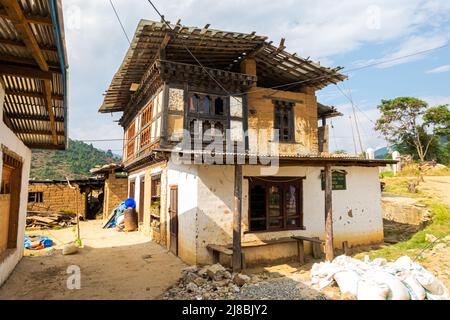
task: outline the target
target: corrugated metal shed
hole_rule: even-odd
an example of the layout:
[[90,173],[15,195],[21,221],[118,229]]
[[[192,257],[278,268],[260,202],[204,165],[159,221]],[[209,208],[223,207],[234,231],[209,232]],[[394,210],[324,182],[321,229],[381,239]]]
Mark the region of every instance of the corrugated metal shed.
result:
[[[141,20],[138,26],[129,49],[107,92],[99,112],[109,112],[124,111],[133,93],[129,91],[132,83],[140,83],[145,72],[154,62],[161,47],[165,48],[166,60],[174,62],[198,65],[198,60],[206,67],[228,71],[239,72],[239,62],[247,57],[252,57],[258,62],[258,85],[267,88],[300,81],[305,85],[312,85],[318,88],[322,88],[329,84],[339,82],[347,78],[338,72],[341,68],[328,68],[285,51],[284,38],[277,47],[264,36],[259,36],[254,32],[250,34],[209,29],[209,24],[203,28],[190,27],[179,24],[171,25],[170,29],[165,23],[146,20]],[[195,55],[196,59],[191,56],[186,47]]]
[[5,89],[4,121],[29,148],[64,149],[67,143],[67,94],[68,68],[65,43],[61,0],[0,0],[0,76]]

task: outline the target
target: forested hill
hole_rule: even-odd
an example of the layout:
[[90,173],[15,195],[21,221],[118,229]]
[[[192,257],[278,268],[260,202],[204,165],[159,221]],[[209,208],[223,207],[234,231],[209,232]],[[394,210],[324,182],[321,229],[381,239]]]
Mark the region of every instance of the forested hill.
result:
[[69,140],[69,145],[68,149],[64,151],[54,150],[32,150],[32,158],[30,179],[43,180],[49,179],[54,180],[64,180],[66,176],[72,179],[78,179],[85,178],[90,176],[89,170],[97,165],[102,165],[114,162],[117,163],[121,161],[120,157],[114,154],[110,151],[104,151],[96,149],[91,144],[87,144],[81,141]]

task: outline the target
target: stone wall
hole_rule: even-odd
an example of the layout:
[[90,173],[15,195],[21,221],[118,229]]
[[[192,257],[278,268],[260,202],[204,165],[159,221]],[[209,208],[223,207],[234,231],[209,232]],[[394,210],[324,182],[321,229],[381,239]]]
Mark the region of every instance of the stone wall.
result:
[[51,212],[65,212],[78,213],[82,216],[85,216],[87,211],[87,193],[80,193],[79,187],[75,185],[75,189],[71,189],[67,184],[61,183],[30,183],[28,190],[28,192],[43,192],[42,203],[33,202],[29,202],[27,207],[28,211]]
[[103,218],[107,218],[111,213],[119,204],[127,199],[128,195],[128,178],[117,178],[115,173],[111,173],[105,181],[104,194],[103,214]]

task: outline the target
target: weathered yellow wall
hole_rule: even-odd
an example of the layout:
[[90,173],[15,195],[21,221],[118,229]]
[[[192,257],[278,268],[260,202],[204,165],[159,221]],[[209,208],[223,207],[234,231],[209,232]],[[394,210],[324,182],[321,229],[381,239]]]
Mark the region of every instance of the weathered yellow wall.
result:
[[[316,154],[318,151],[318,141],[317,130],[318,126],[317,109],[317,100],[313,89],[309,89],[304,92],[294,92],[280,91],[258,87],[252,87],[248,93],[248,107],[249,111],[248,122],[248,128],[258,131],[267,129],[268,137],[265,138],[257,135],[249,138],[249,144],[252,151],[256,152],[255,147],[271,146],[272,150],[278,149],[279,155],[300,154]],[[269,143],[273,138],[274,114],[273,99],[295,101],[294,111],[295,123],[295,143]]]
[[111,173],[105,181],[104,194],[104,200],[103,217],[107,218],[111,213],[119,204],[127,199],[128,195],[128,180],[125,178],[116,178],[115,173]]

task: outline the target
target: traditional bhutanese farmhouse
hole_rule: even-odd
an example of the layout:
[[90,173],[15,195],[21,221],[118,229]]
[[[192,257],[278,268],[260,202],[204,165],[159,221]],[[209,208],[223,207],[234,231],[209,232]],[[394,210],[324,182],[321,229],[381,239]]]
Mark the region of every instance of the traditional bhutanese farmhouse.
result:
[[[233,255],[233,268],[239,268],[244,255],[247,264],[251,264],[295,258],[303,248],[293,236],[308,239],[317,237],[324,240],[328,258],[345,240],[349,245],[375,243],[383,239],[378,168],[389,162],[328,153],[328,135],[327,118],[341,115],[334,108],[318,104],[315,91],[345,79],[338,69],[331,69],[285,51],[284,40],[276,47],[263,36],[192,27],[142,20],[139,24],[130,47],[107,92],[100,113],[123,112],[120,123],[124,130],[123,165],[128,174],[128,195],[136,199],[141,230],[168,248],[187,263],[204,264]],[[307,252],[312,247],[307,240]]]
[[65,149],[67,140],[67,65],[61,0],[36,0],[32,1],[2,0],[0,4],[0,163],[1,188],[0,193],[0,285],[4,282],[23,255],[24,237],[28,195],[28,184],[31,155],[30,148]]

